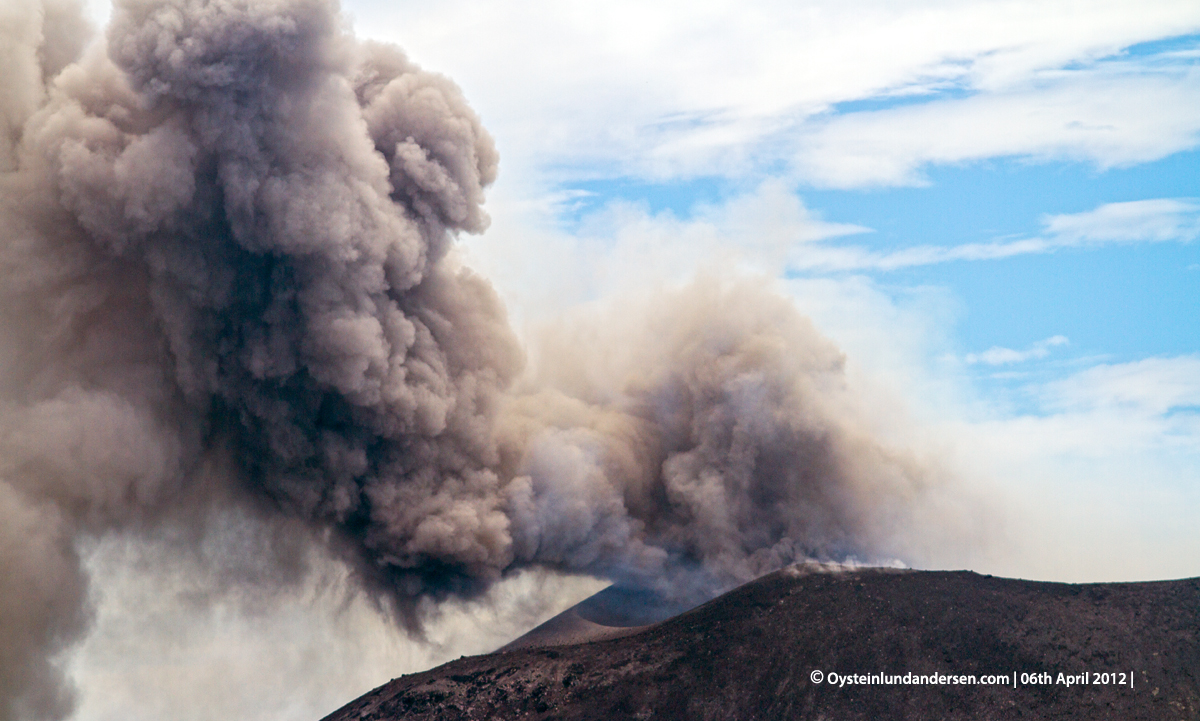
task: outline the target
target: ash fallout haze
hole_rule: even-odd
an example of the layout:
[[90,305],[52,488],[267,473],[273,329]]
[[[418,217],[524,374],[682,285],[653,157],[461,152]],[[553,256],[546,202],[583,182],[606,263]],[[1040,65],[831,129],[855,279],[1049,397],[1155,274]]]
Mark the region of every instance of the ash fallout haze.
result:
[[490,651],[608,583],[651,591],[684,607],[799,560],[960,569],[1053,580],[1135,580],[1200,575],[1200,540],[1191,528],[1200,503],[1200,252],[1200,10],[1192,3],[1027,4],[1016,2],[797,4],[380,3],[321,0],[0,0],[0,719],[316,718],[384,680],[463,654]]

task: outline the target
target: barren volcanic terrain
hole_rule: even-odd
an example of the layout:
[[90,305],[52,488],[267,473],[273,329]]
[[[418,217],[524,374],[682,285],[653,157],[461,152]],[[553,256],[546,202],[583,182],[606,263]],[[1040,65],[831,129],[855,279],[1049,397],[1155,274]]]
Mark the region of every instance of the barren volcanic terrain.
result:
[[[811,565],[789,568],[757,580],[672,619],[621,635],[590,627],[601,640],[527,647],[454,661],[436,669],[395,679],[328,716],[325,721],[379,721],[397,719],[1010,719],[1200,719],[1200,580],[1078,585],[1004,579],[970,573],[868,569],[841,572]],[[841,685],[841,676],[869,675]],[[539,643],[554,643],[552,635],[543,634]]]

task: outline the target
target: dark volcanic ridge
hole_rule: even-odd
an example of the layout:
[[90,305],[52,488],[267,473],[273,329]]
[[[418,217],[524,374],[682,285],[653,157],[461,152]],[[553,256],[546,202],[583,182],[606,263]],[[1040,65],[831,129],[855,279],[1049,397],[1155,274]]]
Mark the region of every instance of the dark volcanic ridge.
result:
[[[843,570],[808,563],[770,574],[674,618],[640,628],[611,627],[617,637],[553,646],[537,645],[457,660],[432,670],[395,679],[328,716],[324,721],[380,721],[398,719],[1037,719],[1200,719],[1200,579],[1133,583],[1067,584],[1005,579],[971,573],[871,569]],[[830,683],[831,678],[856,674],[975,676],[977,683],[885,683],[878,677],[855,684]],[[982,684],[987,676],[1003,676],[1001,683]],[[568,633],[550,641],[572,640]]]

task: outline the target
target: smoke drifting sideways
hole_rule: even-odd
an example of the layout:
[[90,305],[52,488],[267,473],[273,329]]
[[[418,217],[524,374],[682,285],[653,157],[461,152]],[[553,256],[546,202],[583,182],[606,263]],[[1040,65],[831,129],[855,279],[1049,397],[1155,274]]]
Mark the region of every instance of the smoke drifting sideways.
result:
[[[77,556],[80,539],[205,521],[213,504],[237,504],[286,535],[299,532],[351,566],[361,587],[418,634],[420,599],[476,596],[506,574],[533,566],[591,575],[678,598],[700,598],[800,559],[871,558],[890,551],[891,532],[938,473],[874,439],[844,376],[842,355],[782,298],[751,284],[706,279],[599,320],[562,327],[545,339],[531,368],[491,285],[455,260],[454,236],[485,231],[484,190],[495,178],[499,160],[493,142],[452,81],[414,66],[397,48],[353,39],[332,0],[117,0],[104,42],[89,45],[77,2],[9,0],[2,8],[0,175],[0,578],[0,719],[63,717],[72,701],[52,658],[87,627],[87,580]],[[282,584],[296,572],[287,551],[266,551]]]

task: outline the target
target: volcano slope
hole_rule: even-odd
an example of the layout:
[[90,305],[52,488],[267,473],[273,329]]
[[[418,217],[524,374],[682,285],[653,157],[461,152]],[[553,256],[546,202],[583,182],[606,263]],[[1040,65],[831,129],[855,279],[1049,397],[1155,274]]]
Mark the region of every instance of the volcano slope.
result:
[[[568,645],[530,647],[461,659],[432,670],[395,679],[328,716],[325,721],[380,721],[398,719],[995,719],[1200,719],[1200,580],[1075,585],[994,578],[971,573],[865,569],[835,572],[811,564],[782,570],[741,587],[688,612],[627,635]],[[929,685],[869,683],[838,685],[838,677],[853,674],[993,676],[1007,677],[993,685],[955,683],[951,677]]]

